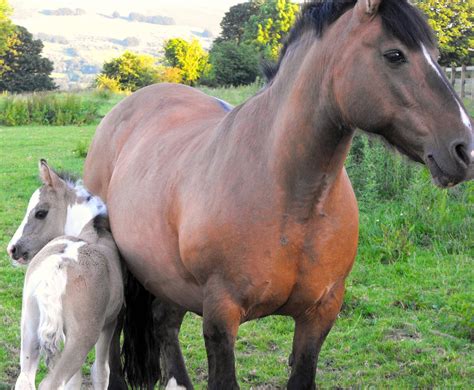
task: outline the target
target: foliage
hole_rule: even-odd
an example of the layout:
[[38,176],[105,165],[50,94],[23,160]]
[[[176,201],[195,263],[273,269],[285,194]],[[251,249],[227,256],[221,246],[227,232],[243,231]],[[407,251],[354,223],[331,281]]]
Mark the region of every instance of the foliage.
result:
[[[116,80],[120,87],[120,91],[131,91],[133,92],[141,88],[154,83],[156,75],[155,59],[151,56],[142,54],[138,54],[128,51],[127,50],[124,54],[104,64],[102,73],[97,77],[97,83],[99,86],[101,82],[104,87],[106,85],[115,88],[113,80]],[[109,79],[103,79],[104,75]]]
[[157,76],[156,81],[158,82],[177,83],[181,83],[183,80],[183,73],[181,69],[174,67],[164,66],[161,66],[157,67]]
[[133,12],[129,14],[128,19],[130,21],[140,22],[153,24],[164,25],[175,25],[176,23],[174,19],[170,17],[158,15],[149,16],[134,12]]
[[110,77],[102,73],[97,76],[96,80],[96,84],[97,88],[101,91],[108,91],[112,93],[119,93],[122,91],[120,83],[118,79]]
[[219,37],[216,41],[218,42],[223,41],[234,41],[238,43],[241,43],[243,39],[246,25],[249,21],[250,17],[256,15],[259,9],[259,5],[253,1],[242,3],[232,6],[224,16],[220,24],[221,29],[221,33]]
[[45,9],[41,11],[40,12],[45,15],[50,16],[81,16],[86,14],[86,10],[78,8],[74,9],[68,8],[58,8],[60,9],[55,9],[53,10],[49,9]]
[[0,100],[0,125],[11,126],[18,126],[35,124],[38,125],[53,125],[57,126],[68,125],[80,125],[89,124],[95,122],[98,117],[98,107],[94,102],[86,101],[79,96],[74,94],[59,95],[49,94],[33,94],[22,96],[9,96],[5,97]]
[[17,26],[14,33],[8,38],[8,49],[0,59],[3,64],[0,81],[0,91],[19,92],[26,92],[52,90],[56,87],[50,75],[53,70],[53,63],[48,59],[41,57],[43,46],[41,40],[34,40],[32,34],[27,31],[24,27]]
[[168,66],[180,69],[182,72],[182,79],[184,84],[194,85],[199,78],[205,73],[209,71],[208,58],[208,54],[202,47],[197,39],[194,39],[190,42],[180,38],[174,38],[167,41],[164,46],[165,60]]
[[448,66],[453,63],[460,64],[473,64],[473,52],[468,49],[474,47],[474,36],[473,32],[474,24],[474,2],[471,0],[417,0],[416,4],[427,16],[431,26],[435,31],[438,37],[441,55],[440,62],[441,65]]
[[212,66],[212,76],[218,85],[230,86],[231,85],[236,86],[249,84],[254,82],[259,72],[259,58],[252,46],[245,44],[240,44],[230,41],[223,41],[214,44],[210,53],[210,62]]
[[277,59],[283,40],[286,34],[291,28],[296,18],[299,7],[290,0],[267,0],[262,3],[259,8],[257,14],[250,17],[249,21],[245,27],[245,33],[244,37],[246,41],[253,43],[263,55],[267,59],[273,60]]
[[[7,0],[0,0],[0,56],[4,53],[7,48],[7,39],[12,32],[13,26],[9,18],[11,13],[11,9],[9,5]],[[1,59],[0,61],[0,67],[2,64]]]

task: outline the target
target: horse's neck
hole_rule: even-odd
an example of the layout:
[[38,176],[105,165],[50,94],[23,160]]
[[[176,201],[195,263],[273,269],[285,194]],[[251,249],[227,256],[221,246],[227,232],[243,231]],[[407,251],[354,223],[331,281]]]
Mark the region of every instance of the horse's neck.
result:
[[326,53],[312,34],[309,34],[294,47],[290,47],[291,53],[285,57],[291,60],[284,60],[276,77],[270,86],[262,93],[262,97],[248,104],[265,104],[271,106],[272,115],[261,118],[269,132],[270,166],[280,187],[284,190],[288,212],[301,219],[309,218],[314,206],[321,201],[343,169],[343,165],[348,152],[353,135],[353,129],[344,125],[331,92],[331,76],[328,72],[328,58],[330,54]]

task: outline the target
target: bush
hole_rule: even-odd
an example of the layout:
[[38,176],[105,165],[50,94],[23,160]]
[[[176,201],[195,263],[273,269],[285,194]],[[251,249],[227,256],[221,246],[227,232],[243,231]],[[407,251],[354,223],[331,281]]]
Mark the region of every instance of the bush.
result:
[[183,77],[181,69],[175,67],[159,66],[161,67],[157,67],[157,75],[156,82],[179,83],[183,82]]
[[248,45],[244,44],[239,45],[233,42],[224,42],[214,44],[210,53],[210,62],[212,66],[212,74],[211,79],[213,78],[218,85],[231,86],[247,85],[253,83],[256,79],[259,73],[259,58],[254,49]]
[[98,117],[98,106],[92,102],[86,101],[77,95],[69,94],[63,95],[41,94],[33,94],[35,95],[17,96],[8,96],[0,99],[0,124],[8,126],[34,125],[80,125],[93,123]]
[[[131,91],[133,92],[141,88],[154,83],[156,78],[156,68],[155,64],[156,60],[154,57],[147,55],[133,53],[127,50],[124,54],[104,64],[102,73],[97,78],[98,84],[101,77],[106,77],[109,79],[116,80],[120,88],[119,91]],[[113,82],[104,78],[110,87]]]
[[116,78],[108,77],[107,75],[103,74],[99,74],[96,80],[96,84],[97,88],[101,91],[107,91],[111,93],[119,93],[123,90],[121,90],[120,82]]

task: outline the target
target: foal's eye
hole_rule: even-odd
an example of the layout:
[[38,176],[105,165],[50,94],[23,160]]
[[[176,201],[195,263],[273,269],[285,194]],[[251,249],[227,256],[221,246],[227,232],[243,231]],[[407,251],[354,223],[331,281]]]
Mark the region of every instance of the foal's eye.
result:
[[45,219],[48,213],[48,211],[46,210],[38,210],[35,214],[35,218],[38,219]]
[[384,56],[390,63],[395,64],[401,64],[407,62],[405,55],[399,50],[394,49],[396,50],[390,50],[385,53],[384,52]]

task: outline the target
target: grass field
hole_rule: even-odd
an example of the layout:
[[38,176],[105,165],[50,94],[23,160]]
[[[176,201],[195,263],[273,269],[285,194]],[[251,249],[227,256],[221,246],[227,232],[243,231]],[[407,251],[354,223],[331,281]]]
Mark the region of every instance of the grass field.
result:
[[[361,197],[361,238],[358,257],[353,271],[347,281],[347,292],[342,313],[328,337],[320,356],[317,384],[322,387],[362,387],[403,388],[409,387],[474,388],[474,263],[473,211],[474,189],[472,183],[448,192],[432,188],[427,173],[418,173],[413,188],[389,200],[380,201],[367,194]],[[78,152],[78,145],[89,143],[95,129],[95,125],[82,127],[0,127],[0,248],[5,248],[23,216],[29,196],[39,184],[37,178],[37,160],[45,157],[56,168],[82,172],[83,159]],[[265,385],[275,388],[284,387],[289,374],[287,363],[292,341],[293,323],[289,318],[271,317],[241,325],[236,350],[239,383],[243,389]],[[21,295],[24,270],[12,267],[4,249],[0,253],[0,389],[9,387],[14,381],[19,370],[20,320]],[[205,388],[207,368],[200,317],[188,315],[182,328],[181,341],[190,375],[197,388]],[[253,92],[255,87],[242,90],[209,91],[236,104]],[[44,367],[39,376],[44,375]]]

